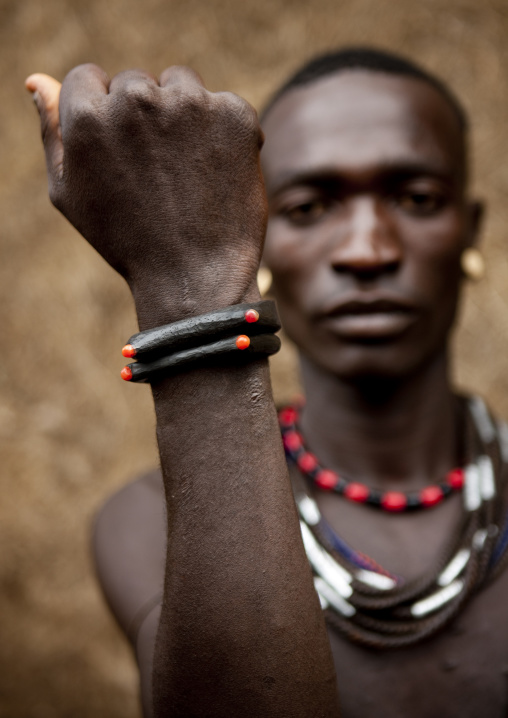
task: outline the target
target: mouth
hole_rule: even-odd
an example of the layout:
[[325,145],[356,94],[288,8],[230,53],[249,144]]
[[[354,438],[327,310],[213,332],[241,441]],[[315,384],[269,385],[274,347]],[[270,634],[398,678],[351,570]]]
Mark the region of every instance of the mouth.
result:
[[344,339],[362,341],[381,341],[393,339],[406,332],[417,321],[418,313],[414,306],[402,301],[389,298],[356,297],[336,304],[321,316],[320,322],[323,326]]

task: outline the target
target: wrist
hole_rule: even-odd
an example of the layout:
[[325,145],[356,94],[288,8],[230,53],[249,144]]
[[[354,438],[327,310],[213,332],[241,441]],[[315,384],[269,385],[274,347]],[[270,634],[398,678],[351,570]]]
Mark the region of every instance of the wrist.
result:
[[131,287],[137,314],[139,327],[141,331],[177,321],[188,317],[195,316],[236,304],[260,301],[260,296],[255,277],[247,283],[243,283],[236,280],[216,282],[205,281],[200,285],[189,288],[187,282],[182,282],[181,286],[177,286],[175,282],[167,278],[163,281],[156,280]]

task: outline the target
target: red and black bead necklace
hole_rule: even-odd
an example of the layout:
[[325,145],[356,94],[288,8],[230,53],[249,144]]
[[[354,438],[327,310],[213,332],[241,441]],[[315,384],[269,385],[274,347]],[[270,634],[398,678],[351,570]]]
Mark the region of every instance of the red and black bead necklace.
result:
[[456,468],[449,471],[443,481],[426,487],[418,492],[384,491],[373,489],[360,482],[347,480],[336,472],[323,467],[318,460],[305,446],[303,438],[298,428],[300,410],[296,404],[279,410],[279,422],[286,454],[299,468],[307,476],[321,489],[335,492],[349,500],[392,512],[415,510],[435,506],[453,493],[462,489],[464,485],[464,472],[462,468]]

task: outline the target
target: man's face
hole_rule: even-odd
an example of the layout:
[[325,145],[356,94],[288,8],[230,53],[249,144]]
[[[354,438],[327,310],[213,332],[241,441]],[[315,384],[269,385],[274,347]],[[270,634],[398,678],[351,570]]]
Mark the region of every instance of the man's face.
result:
[[305,355],[318,365],[348,380],[365,376],[402,376],[418,368],[445,348],[447,336],[455,315],[460,281],[460,254],[474,240],[479,208],[466,200],[464,193],[465,174],[463,140],[457,119],[449,106],[436,90],[420,80],[365,71],[348,71],[332,75],[303,88],[291,90],[276,103],[263,124],[266,139],[262,159],[270,210],[264,261],[273,273],[275,292],[285,330]]

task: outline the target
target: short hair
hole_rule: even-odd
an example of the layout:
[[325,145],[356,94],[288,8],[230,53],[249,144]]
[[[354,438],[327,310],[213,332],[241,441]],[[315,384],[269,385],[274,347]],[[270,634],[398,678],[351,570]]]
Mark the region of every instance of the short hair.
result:
[[447,102],[457,118],[461,130],[465,135],[469,124],[467,114],[463,106],[452,91],[445,83],[410,60],[393,53],[368,47],[349,47],[315,57],[299,68],[272,96],[260,114],[262,121],[280,98],[290,90],[310,84],[329,75],[348,70],[365,70],[414,78],[425,82],[435,88]]

